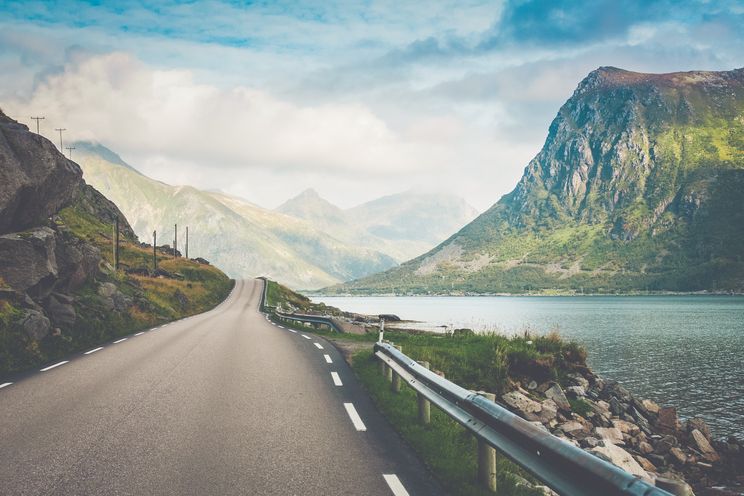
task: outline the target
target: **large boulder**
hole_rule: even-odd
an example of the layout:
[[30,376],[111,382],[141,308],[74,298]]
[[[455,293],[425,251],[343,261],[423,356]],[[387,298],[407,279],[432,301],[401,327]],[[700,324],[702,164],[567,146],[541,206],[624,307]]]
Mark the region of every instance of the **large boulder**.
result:
[[73,199],[82,181],[82,171],[78,165],[64,157],[49,140],[29,131],[27,127],[8,117],[0,111],[0,234],[23,230],[41,224],[44,219],[56,213]]
[[7,234],[0,236],[0,278],[9,286],[17,292],[27,292],[33,297],[45,297],[52,289],[57,278],[58,270],[55,253],[56,243],[55,231],[47,227],[40,227],[20,233]]
[[613,444],[607,444],[604,446],[598,446],[588,451],[602,459],[603,459],[636,476],[649,482],[653,482],[651,478],[632,455],[623,449]]
[[24,312],[20,320],[20,326],[28,337],[34,340],[39,341],[48,335],[51,327],[50,320],[40,311],[32,309],[27,309]]

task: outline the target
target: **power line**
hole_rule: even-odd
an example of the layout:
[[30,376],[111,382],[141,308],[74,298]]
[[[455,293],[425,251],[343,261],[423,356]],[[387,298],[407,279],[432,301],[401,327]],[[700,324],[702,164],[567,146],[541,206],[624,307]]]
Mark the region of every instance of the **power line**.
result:
[[67,128],[55,128],[55,131],[58,131],[60,135],[60,151],[64,150],[63,149],[62,132],[67,130],[65,129]]
[[75,147],[69,146],[71,147],[65,147],[66,150],[67,148],[69,155],[69,159],[71,159],[71,154],[73,149],[74,151]]
[[40,120],[44,120],[46,118],[42,116],[43,117],[31,117],[32,120],[36,120],[37,128],[37,135],[39,135],[40,134],[39,123]]

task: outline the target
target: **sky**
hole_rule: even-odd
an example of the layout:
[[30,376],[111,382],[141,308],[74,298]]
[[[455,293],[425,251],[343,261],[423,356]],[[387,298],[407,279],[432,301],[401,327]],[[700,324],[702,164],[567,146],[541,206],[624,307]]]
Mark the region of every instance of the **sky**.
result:
[[44,116],[41,133],[58,143],[56,128],[66,128],[64,140],[95,140],[107,146],[145,174],[172,184],[188,184],[241,196],[271,209],[309,187],[344,208],[381,196],[410,190],[453,193],[483,211],[514,187],[527,163],[542,147],[550,122],[584,76],[600,65],[645,72],[733,69],[744,66],[744,1],[558,0],[404,2],[400,1],[237,2],[225,1],[3,1],[0,5],[0,107],[9,115],[35,129],[31,116]]

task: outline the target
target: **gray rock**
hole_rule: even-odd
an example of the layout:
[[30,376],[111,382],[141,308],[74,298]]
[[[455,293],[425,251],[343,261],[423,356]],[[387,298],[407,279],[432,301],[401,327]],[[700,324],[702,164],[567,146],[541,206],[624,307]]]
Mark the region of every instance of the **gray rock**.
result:
[[611,444],[592,448],[589,452],[617,466],[630,473],[647,481],[651,481],[649,474],[643,469],[630,453],[615,445]]
[[580,398],[586,396],[586,392],[584,387],[580,386],[571,386],[567,387],[565,392],[568,397],[573,398]]
[[51,327],[50,321],[42,312],[31,309],[26,309],[20,320],[20,324],[26,335],[33,340],[40,341],[49,334]]
[[502,401],[513,411],[522,417],[529,421],[540,421],[540,414],[543,408],[541,404],[516,391],[513,391],[502,395]]
[[690,434],[690,438],[693,445],[703,456],[704,459],[709,462],[716,462],[721,458],[709,442],[702,432],[694,428]]
[[58,270],[55,252],[56,242],[55,232],[47,227],[39,227],[20,233],[7,234],[0,236],[0,277],[13,289],[19,292],[27,292],[33,297],[45,297],[52,289],[57,278]]
[[55,326],[62,327],[70,327],[75,323],[76,317],[76,313],[73,304],[73,300],[71,297],[57,293],[52,293],[47,300],[46,305],[47,314]]
[[559,384],[553,383],[545,392],[545,396],[550,399],[553,400],[560,409],[568,411],[571,407],[565,394]]
[[38,225],[45,219],[57,212],[71,201],[82,180],[82,172],[78,165],[64,157],[50,141],[43,137],[30,132],[27,127],[11,119],[0,111],[0,233],[19,231]]

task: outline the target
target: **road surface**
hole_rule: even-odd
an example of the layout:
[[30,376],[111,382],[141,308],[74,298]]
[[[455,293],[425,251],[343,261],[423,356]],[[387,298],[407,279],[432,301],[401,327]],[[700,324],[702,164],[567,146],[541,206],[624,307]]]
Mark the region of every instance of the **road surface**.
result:
[[324,340],[311,335],[305,337],[269,323],[258,310],[262,281],[238,281],[228,300],[210,312],[111,342],[7,381],[0,389],[0,495],[142,495],[157,494],[212,495],[435,495],[444,494],[417,459],[374,408],[338,352]]

